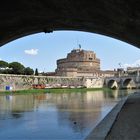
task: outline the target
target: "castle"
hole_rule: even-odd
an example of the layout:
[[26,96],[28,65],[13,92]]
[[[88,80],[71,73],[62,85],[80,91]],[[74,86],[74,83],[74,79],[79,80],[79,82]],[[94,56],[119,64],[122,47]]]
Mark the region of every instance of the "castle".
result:
[[72,77],[91,76],[98,77],[103,74],[100,70],[100,59],[96,57],[96,53],[92,52],[94,51],[89,51],[81,49],[81,47],[78,48],[80,49],[74,49],[69,53],[68,53],[66,58],[57,60],[57,69],[55,71],[57,76],[67,76]]

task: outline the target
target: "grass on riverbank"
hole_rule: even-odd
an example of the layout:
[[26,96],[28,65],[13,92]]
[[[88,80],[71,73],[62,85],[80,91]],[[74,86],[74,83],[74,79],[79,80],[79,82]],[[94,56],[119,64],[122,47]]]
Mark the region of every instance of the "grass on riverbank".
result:
[[65,93],[80,92],[93,91],[104,90],[108,91],[111,89],[105,88],[78,88],[68,89],[70,88],[61,89],[57,88],[59,89],[34,89],[24,90],[10,91],[0,91],[0,94],[12,94],[10,93],[15,94],[26,94],[41,93]]

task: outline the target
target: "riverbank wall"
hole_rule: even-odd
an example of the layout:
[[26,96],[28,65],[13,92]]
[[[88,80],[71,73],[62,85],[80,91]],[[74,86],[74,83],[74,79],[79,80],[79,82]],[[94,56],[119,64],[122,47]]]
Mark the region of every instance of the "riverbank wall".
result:
[[84,77],[75,77],[77,78],[71,77],[67,77],[49,76],[39,76],[29,75],[31,76],[25,75],[16,75],[4,74],[0,74],[0,91],[5,91],[7,86],[12,87],[11,89],[14,90],[24,90],[31,89],[33,84],[44,84],[49,87],[49,86],[53,88],[54,87],[73,87],[71,88],[78,87],[95,88],[102,88],[104,85],[104,79],[102,78]]

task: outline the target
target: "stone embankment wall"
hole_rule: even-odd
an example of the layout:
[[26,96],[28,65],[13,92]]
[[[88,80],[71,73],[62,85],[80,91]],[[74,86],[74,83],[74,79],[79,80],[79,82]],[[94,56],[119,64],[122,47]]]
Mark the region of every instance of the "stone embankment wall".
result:
[[87,88],[103,88],[104,84],[104,78],[100,78],[100,77],[97,78],[93,77],[89,77],[91,78],[87,78],[83,81],[85,81],[84,84]]
[[32,86],[32,84],[37,82],[38,80],[36,77],[30,76],[14,75],[7,75],[1,74],[0,77],[0,89],[1,91],[5,90],[6,85],[7,86],[11,86],[13,89],[13,90],[17,90],[30,89]]
[[60,86],[69,86],[73,87],[86,86],[88,88],[99,88],[103,87],[103,81],[105,80],[101,79],[97,78],[98,79],[88,78],[84,78],[80,77],[78,78],[68,77],[64,77],[44,76],[34,76],[16,75],[12,75],[0,74],[0,90],[3,91],[7,88],[5,87],[8,86],[12,87],[13,90],[18,90],[31,89],[33,84],[45,84],[49,86],[55,87]]

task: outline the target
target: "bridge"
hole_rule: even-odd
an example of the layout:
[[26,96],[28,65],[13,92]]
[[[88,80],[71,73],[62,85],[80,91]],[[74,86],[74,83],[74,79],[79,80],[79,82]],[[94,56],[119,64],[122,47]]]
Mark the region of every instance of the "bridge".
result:
[[0,4],[0,46],[1,46],[9,42],[19,38],[25,36],[32,34],[41,32],[48,33],[59,30],[71,30],[84,31],[89,32],[96,33],[112,37],[126,42],[134,45],[140,48],[140,38],[139,40],[140,32],[140,1],[138,0],[79,0],[36,0],[32,1],[26,0],[15,0],[11,1],[5,0]]
[[140,83],[139,85],[140,81],[140,77],[138,76],[123,76],[119,77],[111,77],[105,78],[105,86],[106,86],[112,89],[129,89],[136,88],[140,88]]

